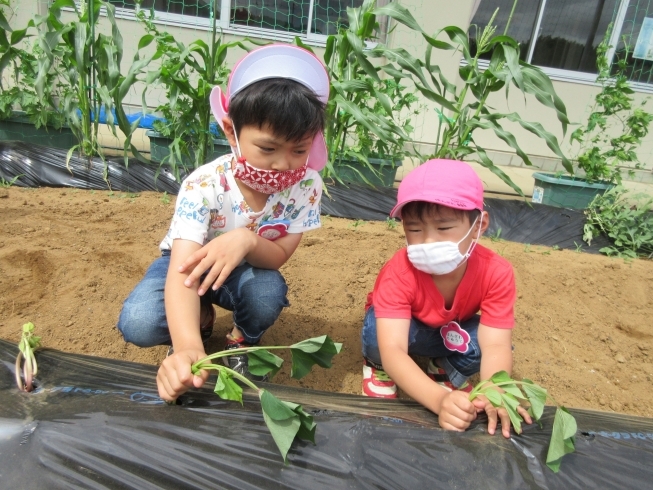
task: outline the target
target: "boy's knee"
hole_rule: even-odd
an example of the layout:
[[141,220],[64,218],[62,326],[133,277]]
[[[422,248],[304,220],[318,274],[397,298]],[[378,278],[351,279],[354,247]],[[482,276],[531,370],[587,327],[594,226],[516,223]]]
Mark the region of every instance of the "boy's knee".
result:
[[361,333],[361,343],[363,356],[374,363],[381,364],[381,360],[377,337],[376,326],[376,321],[373,309],[371,306],[366,313],[363,324],[363,327]]
[[288,287],[281,273],[275,270],[266,270],[260,269],[252,272],[252,277],[244,281],[241,287],[241,296],[240,301],[242,307],[251,308],[256,311],[269,315],[274,315],[275,320],[281,312],[283,308],[289,306],[287,298]]
[[[155,314],[155,309],[147,306],[142,303],[137,303],[125,301],[117,324],[117,328],[120,332],[126,342],[131,343],[139,347],[151,347],[164,343],[167,339],[162,339],[159,333],[161,320],[160,315]],[[163,314],[163,321],[165,324],[165,314]]]

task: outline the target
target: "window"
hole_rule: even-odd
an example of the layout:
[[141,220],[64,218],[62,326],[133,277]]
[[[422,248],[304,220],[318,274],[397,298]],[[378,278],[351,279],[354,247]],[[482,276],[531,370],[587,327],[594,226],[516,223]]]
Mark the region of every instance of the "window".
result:
[[[142,0],[139,8],[148,9],[155,8],[157,20],[170,24],[197,28],[210,25],[211,11],[215,2],[216,16],[222,29],[227,32],[249,34],[274,39],[291,40],[295,35],[310,41],[324,42],[325,36],[337,32],[338,26],[347,24],[347,7],[360,7],[364,0],[200,0]],[[117,16],[131,18],[135,7],[135,0],[108,0],[117,7]],[[387,0],[379,0],[378,5],[386,4]],[[229,12],[229,16],[223,16],[221,12]]]
[[[615,47],[608,53],[609,59],[613,62],[625,53],[626,42],[629,47],[629,60],[632,81],[648,84],[653,76],[653,60],[633,58],[633,51],[645,19],[653,16],[653,4],[636,0],[534,0],[518,2],[507,33],[520,43],[522,59],[545,70],[552,78],[592,82],[597,74],[596,49],[612,25],[609,44]],[[498,26],[497,32],[502,33],[507,23],[514,0],[481,0],[471,22],[481,28],[489,22],[495,10],[500,8],[494,24]],[[475,46],[476,29],[472,26],[470,30],[470,42],[473,50]],[[637,84],[639,89],[650,90],[652,88]],[[651,19],[651,31],[653,34],[653,19]]]

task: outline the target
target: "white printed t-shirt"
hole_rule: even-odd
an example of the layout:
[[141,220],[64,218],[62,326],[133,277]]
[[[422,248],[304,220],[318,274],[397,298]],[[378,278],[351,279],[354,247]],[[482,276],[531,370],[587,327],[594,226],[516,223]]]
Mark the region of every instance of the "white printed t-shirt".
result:
[[247,228],[270,240],[277,239],[289,233],[303,233],[320,227],[320,202],[322,190],[322,181],[319,173],[308,167],[305,178],[290,188],[278,193],[270,194],[262,211],[255,212],[248,206],[237,185],[231,169],[232,154],[228,154],[198,168],[183,181],[176,201],[175,210],[169,230],[159,247],[162,251],[171,250],[174,239],[183,239],[193,241],[203,246],[213,239],[229,231],[239,228]]

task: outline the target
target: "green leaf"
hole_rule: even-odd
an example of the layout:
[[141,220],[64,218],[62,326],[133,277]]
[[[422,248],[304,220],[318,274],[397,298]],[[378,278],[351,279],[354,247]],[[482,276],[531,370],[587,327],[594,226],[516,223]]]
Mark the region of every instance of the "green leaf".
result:
[[328,336],[324,336],[308,339],[290,346],[292,357],[292,361],[291,378],[299,379],[309,373],[313,365],[316,364],[321,367],[326,368],[331,367],[331,363],[333,356],[339,353],[342,347],[342,343],[334,343]]
[[488,117],[499,118],[504,117],[509,120],[518,123],[525,129],[543,139],[549,148],[562,159],[562,163],[566,170],[573,174],[573,167],[571,163],[561,150],[557,138],[552,134],[544,129],[541,124],[525,121],[516,113],[511,113],[507,114],[495,114]]
[[317,425],[314,421],[313,416],[306,413],[301,405],[290,402],[284,401],[285,404],[298,415],[301,423],[301,425],[296,437],[309,441],[315,444],[315,433]]
[[556,93],[550,78],[540,69],[531,65],[521,62],[521,71],[524,82],[524,92],[534,94],[538,101],[548,107],[555,109],[558,120],[562,123],[563,134],[566,134],[567,126],[570,124],[567,116],[565,104]]
[[480,163],[489,170],[496,175],[504,182],[508,185],[520,195],[523,197],[525,197],[521,188],[514,183],[507,174],[492,162],[489,158],[485,150],[481,146],[476,145],[474,149],[480,159]]
[[273,354],[266,350],[262,349],[248,352],[248,368],[251,373],[258,376],[263,376],[267,374],[272,377],[277,373],[283,364],[283,359]]
[[347,31],[346,36],[353,51],[357,61],[360,66],[365,72],[369,76],[379,83],[380,79],[374,66],[370,62],[364,52],[364,48],[363,41],[350,31]]
[[265,422],[280,452],[285,463],[287,463],[287,454],[292,444],[302,425],[300,417],[287,403],[278,399],[267,390],[261,390],[259,394],[263,414]]
[[217,379],[214,391],[220,398],[228,400],[238,401],[242,404],[242,387],[233,380],[233,375],[225,368],[220,368],[218,374],[218,379]]
[[501,396],[503,403],[504,407],[508,413],[509,417],[514,428],[517,433],[521,433],[521,425],[522,419],[520,415],[518,414],[517,409],[520,405],[518,400],[515,397],[508,393],[502,393]]
[[375,50],[375,53],[380,56],[384,56],[391,61],[396,62],[401,67],[416,76],[421,82],[424,87],[428,86],[427,81],[423,74],[421,62],[404,49],[403,48],[387,49],[383,48]]
[[386,72],[389,75],[398,80],[402,78],[408,78],[408,76],[404,73],[402,71],[398,70],[393,66],[389,64],[390,65],[385,65],[380,67],[381,70]]
[[304,49],[314,54],[312,47],[306,44],[301,40],[299,36],[295,36],[293,41],[295,45]]
[[496,373],[490,378],[490,382],[495,384],[503,382],[508,382],[512,381],[512,379],[509,374],[505,371],[500,371]]
[[5,31],[8,32],[12,32],[12,29],[2,11],[0,9],[0,28]]
[[480,116],[484,119],[472,119],[467,123],[472,130],[478,128],[491,130],[502,140],[515,150],[518,156],[520,156],[526,165],[532,165],[532,164],[527,154],[522,150],[513,134],[503,128],[498,122],[496,118],[487,118]]
[[377,8],[372,11],[373,14],[377,16],[386,15],[415,31],[422,33],[422,29],[417,22],[408,9],[402,6],[397,2],[391,2],[386,5]]
[[522,389],[526,394],[528,400],[531,406],[531,413],[535,420],[539,420],[542,415],[547,397],[547,390],[537,385],[528,379],[523,379]]
[[149,34],[142,36],[140,40],[139,39],[138,48],[139,50],[149,45],[155,38],[153,35]]
[[574,418],[565,407],[561,406],[556,410],[552,434],[546,460],[547,466],[553,471],[557,473],[560,467],[562,457],[567,454],[571,453],[575,451],[575,436],[577,429],[577,425]]
[[486,388],[481,394],[485,395],[492,404],[494,406],[499,408],[502,404],[502,400],[501,393],[497,389],[493,388]]
[[23,40],[26,35],[28,27],[24,29],[16,31],[13,31],[11,35],[11,45],[14,45],[18,43]]

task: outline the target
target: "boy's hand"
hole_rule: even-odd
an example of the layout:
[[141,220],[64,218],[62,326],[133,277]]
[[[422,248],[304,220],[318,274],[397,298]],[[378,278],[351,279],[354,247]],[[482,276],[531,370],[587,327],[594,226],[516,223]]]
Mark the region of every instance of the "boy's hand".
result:
[[438,414],[440,426],[446,430],[463,431],[470,425],[472,421],[476,419],[477,414],[477,410],[475,406],[469,399],[467,393],[460,391],[452,391],[443,397]]
[[[507,411],[504,407],[498,408],[494,407],[490,401],[485,396],[480,395],[472,402],[478,412],[485,411],[488,417],[488,433],[492,435],[495,433],[498,421],[501,420],[501,427],[502,435],[506,438],[510,438],[511,421]],[[526,409],[520,406],[517,409],[519,414],[527,424],[531,424],[532,420]]]
[[179,352],[175,352],[163,361],[157,373],[157,383],[159,395],[165,401],[172,401],[192,387],[200,388],[208,378],[209,372],[203,369],[198,377],[191,373],[191,365],[207,356],[203,350],[183,350]]
[[213,285],[214,290],[220,287],[229,275],[255,246],[256,238],[255,234],[245,228],[238,228],[216,238],[191,255],[182,263],[177,271],[182,272],[194,267],[184,282],[185,286],[190,287],[208,270],[209,271],[199,287],[198,294],[202,295]]

